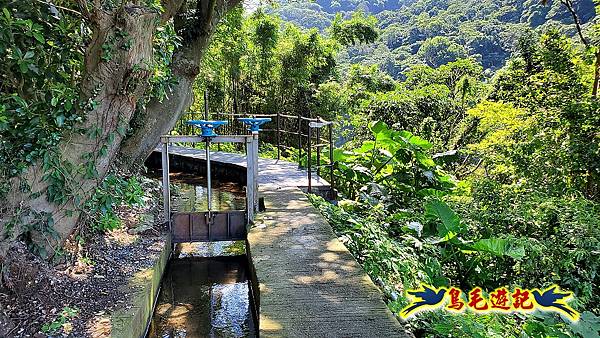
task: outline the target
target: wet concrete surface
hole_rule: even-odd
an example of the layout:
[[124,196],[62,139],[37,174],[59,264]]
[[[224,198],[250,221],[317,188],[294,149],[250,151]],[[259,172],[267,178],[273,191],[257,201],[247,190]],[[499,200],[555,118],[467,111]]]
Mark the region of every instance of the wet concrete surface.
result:
[[[215,242],[211,243],[183,243],[176,246],[161,283],[161,288],[147,338],[182,337],[190,338],[203,337],[256,337],[256,331],[249,276],[248,261],[245,255],[245,242]],[[171,173],[171,180],[176,196],[172,202],[173,212],[199,212],[207,210],[207,191],[205,178],[183,173]],[[239,184],[213,181],[212,198],[213,211],[245,210],[245,193]],[[158,179],[160,172],[156,172],[149,175]]]
[[[162,282],[161,290],[148,336],[149,338],[178,337],[194,338],[199,337],[256,337],[251,291],[248,280],[248,259],[243,255],[243,246],[237,242],[222,242],[220,243],[193,243],[177,246],[174,254],[175,258],[170,262]],[[200,257],[203,255],[215,255],[221,257]]]
[[[265,200],[266,212],[259,214],[255,225],[248,234],[248,249],[251,253],[259,299],[260,337],[411,337],[411,333],[406,332],[383,301],[383,295],[337,237],[328,223],[310,203],[299,188],[306,185],[306,172],[299,170],[296,165],[279,161],[259,159],[260,194]],[[215,153],[213,157],[214,161],[244,167],[243,156],[233,154]],[[173,147],[170,152],[179,156],[194,159],[202,159],[202,152],[192,149]],[[317,177],[313,183],[316,187],[329,185],[322,179]]]

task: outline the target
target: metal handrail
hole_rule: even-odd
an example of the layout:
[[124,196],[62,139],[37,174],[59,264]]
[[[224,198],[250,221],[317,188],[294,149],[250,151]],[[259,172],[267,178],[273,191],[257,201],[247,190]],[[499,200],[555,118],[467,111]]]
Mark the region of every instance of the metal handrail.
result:
[[[274,119],[273,123],[261,131],[268,137],[270,143],[274,144],[277,149],[277,160],[281,159],[282,151],[298,149],[298,164],[302,163],[303,155],[307,156],[308,191],[312,192],[312,171],[316,168],[316,174],[321,175],[323,168],[329,168],[331,187],[335,185],[335,162],[333,158],[334,143],[333,138],[333,128],[334,122],[325,120],[320,117],[307,117],[300,114],[294,115],[284,112],[278,112],[274,114],[251,114],[255,117],[269,117]],[[240,113],[237,109],[229,113],[213,113],[208,116],[208,105],[205,101],[205,112],[195,112],[185,114],[175,127],[184,134],[194,134],[192,129],[181,121],[200,119],[207,119],[211,117],[221,120],[230,121],[229,125],[222,128],[223,134],[243,134],[248,133],[245,127],[238,123],[236,117],[244,117],[249,115]],[[329,148],[329,162],[325,165],[321,164],[321,153],[323,148]],[[316,165],[313,165],[312,152],[314,148],[316,152]],[[222,150],[220,144],[217,144],[218,150]]]

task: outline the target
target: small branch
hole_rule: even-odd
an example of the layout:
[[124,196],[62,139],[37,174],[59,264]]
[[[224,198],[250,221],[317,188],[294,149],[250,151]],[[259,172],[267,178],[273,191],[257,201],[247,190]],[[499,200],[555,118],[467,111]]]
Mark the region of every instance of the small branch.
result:
[[[83,14],[77,11],[66,7],[60,6],[50,2],[41,0],[35,0],[36,2],[44,4],[55,7],[55,8],[60,9],[65,11],[70,12],[79,16],[84,16]],[[79,0],[80,3],[83,0]]]
[[583,34],[582,28],[581,21],[575,9],[574,9],[572,0],[561,0],[561,3],[567,8],[571,15],[573,19],[580,39],[587,49],[588,48],[590,47],[589,41],[587,40]]

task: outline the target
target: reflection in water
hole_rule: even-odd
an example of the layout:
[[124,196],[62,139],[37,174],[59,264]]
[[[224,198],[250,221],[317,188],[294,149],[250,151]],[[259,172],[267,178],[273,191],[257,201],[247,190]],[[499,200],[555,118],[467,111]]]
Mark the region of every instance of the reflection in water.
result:
[[[207,190],[206,186],[200,185],[196,185],[180,182],[175,182],[179,189],[178,193],[180,194],[178,198],[174,200],[172,204],[173,212],[191,212],[204,211],[208,210],[207,195]],[[218,185],[212,189],[212,209],[216,211],[245,210],[245,196],[244,192],[237,191],[237,186],[233,184],[214,183]]]
[[226,285],[213,285],[213,294],[211,308],[215,310],[211,313],[211,336],[220,336],[220,333],[226,333],[228,336],[241,337],[247,336],[249,323],[251,314],[249,301],[249,297],[239,297],[239,295],[245,294],[249,294],[248,282],[244,283],[238,283]]
[[[174,194],[178,196],[172,200],[172,212],[198,212],[207,211],[207,183],[205,178],[194,175],[182,173],[171,173],[170,176],[171,185],[174,186]],[[214,211],[246,210],[245,193],[242,186],[238,184],[229,182],[222,182],[212,179],[212,207]],[[148,174],[156,179],[160,179],[160,172],[152,172]]]
[[[212,243],[183,243],[176,246],[171,260],[162,280],[160,292],[148,335],[149,338],[184,337],[188,338],[205,337],[256,337],[250,284],[248,278],[248,266],[244,242],[214,242]],[[193,175],[173,172],[170,176],[176,197],[172,201],[172,212],[201,212],[207,210],[206,191],[206,179]],[[213,210],[223,211],[232,210],[245,210],[245,194],[241,186],[231,183],[226,183],[213,180],[212,200]],[[159,180],[161,172],[154,172],[149,175]]]
[[181,243],[177,245],[173,253],[173,257],[178,258],[205,257],[232,256],[241,256],[245,255],[245,241],[223,241],[221,242],[213,242],[203,243],[199,242],[191,243]]
[[[247,260],[245,256],[230,256],[228,257],[199,257],[176,259],[171,261],[163,279],[161,290],[148,337],[184,337],[188,338],[201,337],[255,337],[255,331],[248,276]],[[176,253],[181,252],[178,257],[188,257],[192,255],[184,248],[177,248]]]

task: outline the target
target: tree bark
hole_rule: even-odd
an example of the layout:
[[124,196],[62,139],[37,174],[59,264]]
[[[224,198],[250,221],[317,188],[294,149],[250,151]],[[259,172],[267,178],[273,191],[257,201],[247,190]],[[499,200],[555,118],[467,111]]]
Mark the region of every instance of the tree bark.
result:
[[190,22],[188,12],[180,16],[187,18],[186,26],[177,31],[185,35],[182,46],[175,55],[172,65],[178,84],[168,99],[163,102],[150,102],[142,124],[123,145],[122,140],[135,112],[137,103],[147,89],[150,72],[146,65],[151,64],[153,53],[153,34],[159,24],[169,19],[169,15],[181,13],[183,0],[163,0],[165,11],[162,15],[153,10],[128,2],[112,10],[103,9],[99,0],[95,0],[90,7],[85,0],[79,0],[82,12],[92,27],[92,38],[86,49],[84,78],[81,85],[82,101],[89,103],[85,119],[72,132],[64,136],[56,150],[49,150],[44,160],[33,166],[23,175],[11,181],[12,188],[0,219],[0,262],[17,239],[24,235],[31,236],[31,242],[52,256],[55,251],[73,231],[82,212],[82,207],[102,181],[116,158],[121,154],[133,160],[142,161],[158,142],[160,136],[172,128],[183,111],[189,107],[192,99],[191,86],[199,70],[200,58],[218,21],[238,0],[197,0],[196,17]]
[[86,50],[84,79],[81,85],[82,102],[93,102],[83,122],[62,139],[57,150],[49,150],[44,160],[29,168],[25,175],[12,180],[12,188],[7,201],[8,213],[1,217],[0,226],[9,224],[10,231],[4,234],[7,238],[0,242],[0,257],[2,257],[15,239],[28,232],[36,244],[50,255],[72,231],[81,213],[82,206],[105,176],[118,151],[123,135],[117,130],[126,127],[135,109],[137,100],[145,92],[149,72],[145,67],[151,61],[153,32],[157,21],[157,13],[138,6],[126,5],[112,11],[96,10],[91,17],[92,38]]
[[192,90],[194,81],[199,72],[201,60],[219,21],[228,11],[240,3],[240,0],[210,0],[197,8],[198,16],[202,18],[201,30],[194,32],[189,32],[184,18],[179,15],[175,17],[176,30],[182,33],[183,41],[182,46],[175,52],[171,68],[174,77],[177,81],[177,85],[171,90],[171,94],[164,101],[153,100],[147,105],[146,109],[135,118],[135,126],[132,134],[125,141],[121,149],[120,158],[125,166],[131,168],[140,167],[156,147],[161,136],[170,132],[183,114],[191,105],[193,101],[193,94]]

